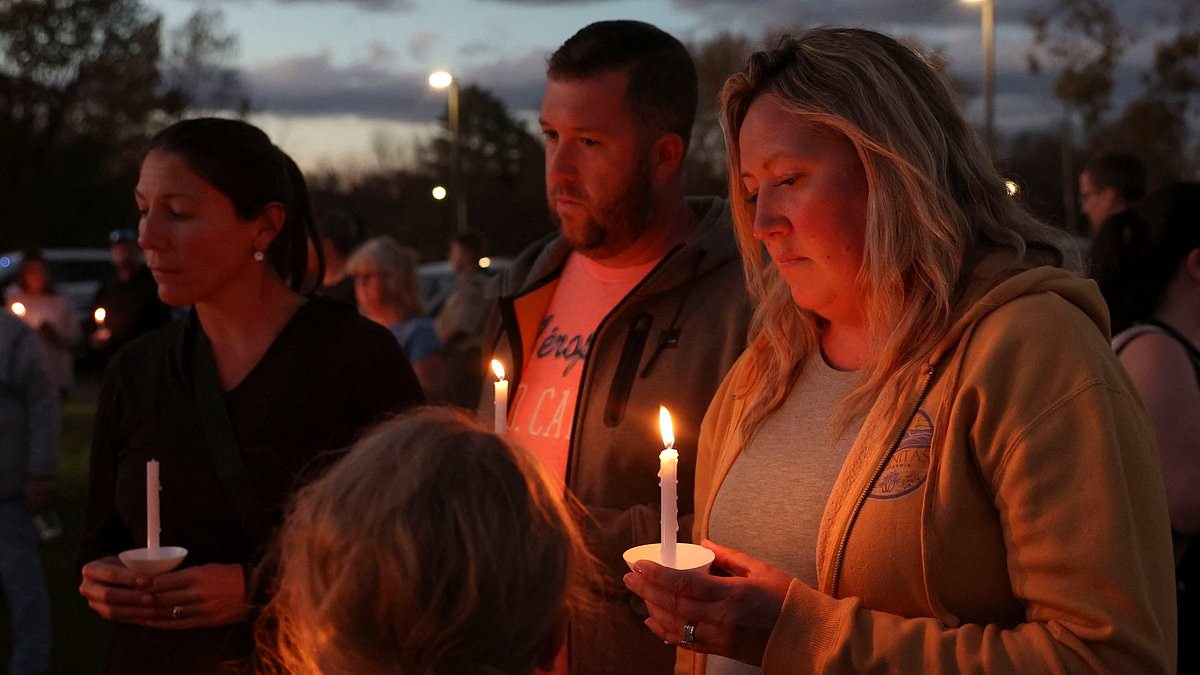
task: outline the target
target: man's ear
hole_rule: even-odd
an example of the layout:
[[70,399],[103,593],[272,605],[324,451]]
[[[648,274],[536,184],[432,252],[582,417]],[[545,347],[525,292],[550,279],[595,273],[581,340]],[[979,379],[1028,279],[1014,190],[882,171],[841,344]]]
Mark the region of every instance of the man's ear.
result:
[[272,202],[265,207],[263,212],[254,222],[256,229],[254,242],[255,250],[266,252],[273,241],[282,231],[286,218],[286,213],[282,205],[277,202]]
[[1119,211],[1118,205],[1120,201],[1117,194],[1116,188],[1109,186],[1098,190],[1095,198],[1103,205],[1109,216],[1114,215]]
[[654,183],[661,185],[670,181],[681,171],[686,149],[682,137],[675,133],[666,133],[656,139],[651,150],[651,164]]
[[1200,285],[1200,248],[1194,248],[1185,257],[1183,263],[1183,273],[1195,284]]
[[567,639],[568,621],[566,612],[562,612],[552,627],[549,636],[541,654],[535,664],[537,671],[550,672],[554,670],[557,657]]

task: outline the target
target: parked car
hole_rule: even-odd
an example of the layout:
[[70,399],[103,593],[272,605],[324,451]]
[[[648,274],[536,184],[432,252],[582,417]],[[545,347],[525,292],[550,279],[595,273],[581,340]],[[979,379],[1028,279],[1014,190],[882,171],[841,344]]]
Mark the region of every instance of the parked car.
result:
[[[104,278],[112,273],[111,254],[108,248],[49,248],[41,250],[51,276],[59,293],[66,297],[75,311],[77,319],[82,323],[90,319],[91,305]],[[16,274],[23,259],[23,252],[0,253],[0,294],[16,281]]]
[[[422,302],[428,312],[435,313],[440,307],[453,284],[455,273],[448,260],[421,264],[418,268],[418,275]],[[513,261],[509,258],[491,257],[480,258],[480,267],[488,274],[498,274],[510,268]]]

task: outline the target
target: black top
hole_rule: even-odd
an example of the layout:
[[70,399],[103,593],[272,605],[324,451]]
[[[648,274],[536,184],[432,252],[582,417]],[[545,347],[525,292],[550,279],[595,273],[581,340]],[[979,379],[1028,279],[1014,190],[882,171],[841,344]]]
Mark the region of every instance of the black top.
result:
[[[290,494],[328,465],[368,427],[386,416],[423,401],[420,386],[392,334],[343,304],[312,298],[296,312],[249,375],[223,397],[230,423],[259,503],[265,508],[260,528],[237,512],[237,500],[221,482],[198,410],[193,389],[191,350],[201,331],[195,313],[131,343],[115,357],[106,373],[99,402],[90,473],[90,491],[82,549],[84,562],[145,545],[145,465],[150,458],[160,461],[161,544],[184,546],[189,552],[184,566],[211,563],[253,564],[265,554]],[[182,675],[218,673],[221,661],[248,656],[252,643],[249,623],[211,629],[162,631],[118,623],[107,671],[111,673],[169,672]]]
[[318,296],[335,300],[348,304],[352,306],[357,306],[357,302],[355,290],[355,279],[351,276],[346,276],[342,280],[330,285],[322,286],[317,292]]

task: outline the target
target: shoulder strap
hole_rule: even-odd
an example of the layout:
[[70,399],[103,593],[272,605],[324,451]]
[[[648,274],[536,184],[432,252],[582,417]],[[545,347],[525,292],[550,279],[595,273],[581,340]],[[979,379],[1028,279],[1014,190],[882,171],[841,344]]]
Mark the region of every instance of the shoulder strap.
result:
[[193,392],[204,434],[218,478],[237,510],[244,528],[251,534],[261,532],[263,510],[247,469],[228,414],[210,343],[193,311],[189,319],[189,331],[191,335],[191,363]]
[[1189,340],[1173,327],[1166,323],[1157,319],[1151,318],[1140,322],[1144,324],[1157,327],[1168,335],[1184,348],[1188,355],[1194,367],[1200,373],[1200,351]]
[[1164,331],[1155,326],[1143,324],[1134,324],[1113,337],[1112,342],[1113,351],[1118,355],[1135,339],[1143,335],[1151,333],[1160,333]]

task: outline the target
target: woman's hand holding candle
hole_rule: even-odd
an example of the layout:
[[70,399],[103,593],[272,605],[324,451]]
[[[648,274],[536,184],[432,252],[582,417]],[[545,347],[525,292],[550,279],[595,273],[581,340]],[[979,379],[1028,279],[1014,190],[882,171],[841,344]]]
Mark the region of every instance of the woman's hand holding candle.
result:
[[148,589],[153,595],[155,610],[154,620],[144,622],[146,626],[162,629],[186,629],[218,626],[242,621],[248,616],[250,607],[247,601],[244,571],[242,565],[226,564],[206,564],[161,574],[151,580]]
[[154,605],[154,596],[148,592],[150,579],[125,567],[116,556],[111,556],[87,563],[82,569],[82,580],[79,590],[91,608],[103,618],[110,621],[136,623],[154,619],[158,615]]

